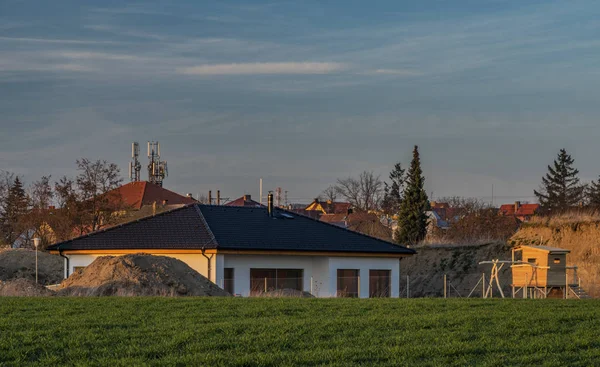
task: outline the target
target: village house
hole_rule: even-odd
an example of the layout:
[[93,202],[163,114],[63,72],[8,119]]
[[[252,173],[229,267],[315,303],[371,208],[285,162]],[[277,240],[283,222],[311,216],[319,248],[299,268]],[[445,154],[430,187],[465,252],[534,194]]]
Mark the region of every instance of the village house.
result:
[[234,200],[224,205],[228,206],[232,206],[253,207],[261,207],[264,206],[260,203],[253,200],[252,201],[251,195],[247,194],[241,197]]
[[324,214],[347,214],[348,210],[352,208],[351,204],[347,202],[336,202],[331,200],[321,201],[317,198],[304,209],[307,211],[318,211]]
[[48,250],[65,258],[65,277],[88,265],[99,256],[141,253],[170,256],[181,260],[216,284],[235,295],[249,296],[274,290],[285,289],[308,292],[318,297],[399,297],[400,259],[413,255],[415,251],[407,248],[274,207],[271,199],[267,207],[242,207],[193,204],[109,228],[51,246]]
[[513,204],[507,204],[501,205],[499,210],[499,214],[503,216],[513,216],[523,222],[528,222],[538,211],[541,205],[537,204],[522,204],[518,200]]

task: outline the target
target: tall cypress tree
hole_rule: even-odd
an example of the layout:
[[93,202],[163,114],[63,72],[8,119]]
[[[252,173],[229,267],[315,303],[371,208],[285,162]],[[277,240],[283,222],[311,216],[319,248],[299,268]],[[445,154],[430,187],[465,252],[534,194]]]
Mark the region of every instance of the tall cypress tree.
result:
[[414,146],[413,157],[406,179],[406,187],[403,200],[400,207],[398,223],[398,228],[396,234],[397,243],[410,245],[415,244],[422,240],[426,236],[428,218],[425,212],[430,209],[428,198],[424,188],[424,179],[421,167],[418,146]]
[[587,196],[588,205],[595,208],[600,208],[600,178],[596,181],[592,181],[588,187],[587,188],[586,196]]
[[579,171],[573,167],[574,159],[569,155],[565,149],[561,149],[558,154],[557,159],[554,161],[552,166],[548,165],[548,172],[542,179],[542,183],[539,191],[534,189],[534,193],[538,199],[543,210],[547,211],[556,212],[563,211],[580,204],[584,198],[585,186],[580,184],[578,176]]

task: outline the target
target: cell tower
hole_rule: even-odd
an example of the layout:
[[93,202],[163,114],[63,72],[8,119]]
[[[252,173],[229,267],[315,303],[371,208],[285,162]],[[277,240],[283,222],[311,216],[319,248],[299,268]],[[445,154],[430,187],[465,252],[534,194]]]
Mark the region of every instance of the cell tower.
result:
[[129,169],[129,178],[133,181],[140,181],[141,164],[140,163],[138,159],[139,157],[139,143],[137,142],[133,142],[132,145],[132,161],[130,162]]
[[163,182],[164,178],[168,176],[167,161],[160,161],[160,145],[158,141],[154,142],[148,142],[148,157],[150,160],[148,167],[148,181],[152,183],[156,184],[162,187]]

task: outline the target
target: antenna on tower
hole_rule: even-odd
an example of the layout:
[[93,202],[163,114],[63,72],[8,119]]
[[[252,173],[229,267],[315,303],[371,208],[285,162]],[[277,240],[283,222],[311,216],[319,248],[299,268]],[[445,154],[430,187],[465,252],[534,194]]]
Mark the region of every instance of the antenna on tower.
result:
[[282,188],[281,187],[277,187],[276,189],[276,193],[275,197],[276,205],[277,207],[281,207],[282,192]]
[[154,142],[149,141],[147,146],[148,152],[148,157],[150,161],[148,167],[148,181],[152,183],[156,184],[162,187],[164,178],[168,176],[167,161],[160,161],[160,145],[158,141]]
[[129,165],[129,178],[133,181],[140,181],[141,164],[140,163],[138,159],[139,157],[139,143],[137,142],[133,142],[132,145],[132,154],[131,156],[132,160]]

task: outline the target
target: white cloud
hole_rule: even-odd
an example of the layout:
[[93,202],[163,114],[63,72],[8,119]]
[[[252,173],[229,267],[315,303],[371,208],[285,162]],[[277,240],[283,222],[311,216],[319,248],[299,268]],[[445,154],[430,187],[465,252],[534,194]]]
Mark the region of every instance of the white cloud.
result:
[[56,56],[74,59],[83,60],[81,59],[90,60],[109,60],[122,61],[145,60],[145,58],[133,55],[123,54],[108,53],[98,52],[78,52],[64,51],[55,53]]
[[347,68],[347,65],[341,63],[321,62],[265,62],[263,63],[242,63],[220,64],[202,65],[177,69],[177,73],[192,75],[244,75],[267,74],[325,74],[343,70]]
[[392,75],[407,76],[417,76],[422,75],[422,73],[414,70],[404,69],[376,69],[368,72],[370,74]]
[[26,42],[45,43],[54,43],[77,44],[120,44],[124,42],[108,41],[86,40],[59,39],[49,39],[37,38],[15,37],[0,37],[1,41]]

